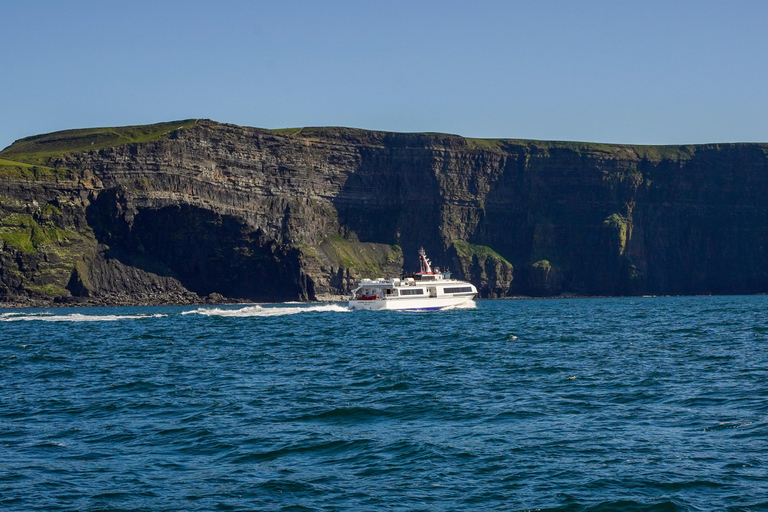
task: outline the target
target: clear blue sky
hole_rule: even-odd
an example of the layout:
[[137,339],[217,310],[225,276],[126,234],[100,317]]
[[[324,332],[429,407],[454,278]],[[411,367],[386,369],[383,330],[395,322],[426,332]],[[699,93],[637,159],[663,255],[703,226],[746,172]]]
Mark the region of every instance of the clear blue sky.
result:
[[758,0],[532,1],[305,0],[244,1],[84,1],[1,0],[0,13],[0,149],[25,136],[71,128],[141,124],[190,118],[210,118],[217,121],[268,128],[304,126],[346,126],[378,130],[447,132],[472,137],[565,140],[649,144],[768,141],[768,2]]

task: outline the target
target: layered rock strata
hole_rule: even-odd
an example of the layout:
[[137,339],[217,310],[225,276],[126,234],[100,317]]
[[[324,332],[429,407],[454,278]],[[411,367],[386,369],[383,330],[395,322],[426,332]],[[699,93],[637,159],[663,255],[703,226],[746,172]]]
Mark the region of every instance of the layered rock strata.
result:
[[450,267],[455,276],[472,281],[484,296],[584,294],[591,295],[745,293],[768,292],[768,272],[765,265],[768,243],[768,144],[733,144],[659,147],[507,140],[479,140],[439,134],[401,134],[338,128],[310,128],[272,131],[196,120],[109,130],[77,130],[23,139],[0,153],[0,297],[11,302],[182,303],[228,300],[275,301],[324,299],[346,295],[360,278],[395,274],[417,267],[416,250],[422,245],[436,264]]

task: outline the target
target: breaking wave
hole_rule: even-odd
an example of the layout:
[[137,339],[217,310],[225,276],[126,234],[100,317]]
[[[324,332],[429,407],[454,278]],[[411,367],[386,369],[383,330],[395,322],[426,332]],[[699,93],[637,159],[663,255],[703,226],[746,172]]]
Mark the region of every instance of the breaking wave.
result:
[[477,309],[477,305],[475,301],[470,301],[461,304],[444,308],[440,311],[462,310],[469,309]]
[[114,315],[88,315],[80,313],[74,313],[61,315],[46,312],[34,313],[10,312],[0,314],[0,321],[8,322],[19,321],[35,321],[58,322],[104,322],[166,317],[168,315],[162,314]]
[[351,312],[349,308],[335,304],[327,305],[303,306],[285,306],[264,307],[257,305],[236,309],[210,308],[199,308],[195,310],[183,312],[182,315],[196,314],[206,316],[237,317],[271,317],[314,312]]

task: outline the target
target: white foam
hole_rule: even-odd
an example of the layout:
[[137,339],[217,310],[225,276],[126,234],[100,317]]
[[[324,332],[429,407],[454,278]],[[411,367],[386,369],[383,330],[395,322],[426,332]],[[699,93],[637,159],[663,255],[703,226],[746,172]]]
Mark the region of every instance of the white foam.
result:
[[477,305],[475,301],[469,301],[464,303],[452,306],[445,307],[440,311],[460,310],[469,309],[477,309]]
[[139,319],[167,317],[163,314],[141,315],[87,315],[79,313],[75,313],[63,315],[57,315],[49,313],[4,313],[0,315],[0,321],[10,322],[11,321],[35,321],[58,322],[101,322]]
[[10,317],[19,315],[23,315],[25,313],[19,312],[7,312],[5,313],[1,313],[0,316],[0,320]]
[[183,312],[182,315],[193,314],[208,316],[237,317],[267,317],[280,316],[312,312],[351,312],[349,308],[335,304],[328,305],[304,306],[297,307],[289,306],[264,307],[257,305],[244,307],[237,309],[210,308],[199,308],[195,310]]

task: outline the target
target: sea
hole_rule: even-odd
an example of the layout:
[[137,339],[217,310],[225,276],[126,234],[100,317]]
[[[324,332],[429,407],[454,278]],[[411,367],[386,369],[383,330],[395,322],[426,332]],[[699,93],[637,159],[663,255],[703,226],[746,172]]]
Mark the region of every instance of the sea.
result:
[[322,511],[488,510],[599,511],[768,511],[768,296],[708,296],[704,297],[660,297],[479,300],[473,308],[436,312],[349,311],[344,304],[248,304],[204,307],[194,306],[0,310],[0,510],[105,511],[227,510]]

